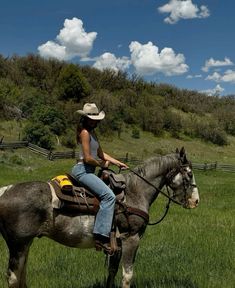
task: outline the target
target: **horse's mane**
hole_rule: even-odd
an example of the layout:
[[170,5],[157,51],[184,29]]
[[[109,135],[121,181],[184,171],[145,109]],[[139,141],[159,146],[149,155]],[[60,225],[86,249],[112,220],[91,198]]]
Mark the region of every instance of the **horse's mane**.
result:
[[144,177],[145,176],[146,176],[153,171],[156,176],[160,175],[165,171],[167,171],[177,166],[179,161],[178,154],[172,153],[174,154],[169,154],[162,156],[160,155],[154,156],[144,161],[144,163],[134,168],[133,170],[137,173]]

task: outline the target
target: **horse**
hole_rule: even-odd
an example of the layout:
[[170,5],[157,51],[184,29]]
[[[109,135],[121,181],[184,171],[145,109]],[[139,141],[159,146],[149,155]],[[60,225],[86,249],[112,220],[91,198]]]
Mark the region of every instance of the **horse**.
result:
[[[77,215],[55,209],[52,206],[52,200],[53,196],[48,182],[35,181],[14,184],[0,188],[0,231],[7,245],[9,252],[9,259],[7,271],[7,280],[9,288],[26,288],[26,268],[28,253],[34,238],[44,236],[69,247],[82,248],[91,248],[95,247],[95,242],[93,236],[94,215]],[[172,201],[180,205],[184,208],[194,208],[198,206],[199,202],[199,194],[192,168],[191,162],[187,158],[184,147],[180,150],[163,156],[154,156],[132,170],[123,174],[126,182],[124,206],[130,208],[128,214],[125,209],[115,216],[117,226],[120,236],[120,242],[121,249],[109,256],[108,275],[106,283],[107,288],[114,287],[115,279],[119,266],[119,263],[122,258],[123,273],[122,276],[122,288],[130,288],[133,272],[133,268],[135,257],[139,244],[139,242],[144,233],[148,223],[148,217],[150,206],[161,192]],[[161,189],[165,186],[169,187],[169,195]],[[135,213],[135,211],[142,211],[142,213]]]

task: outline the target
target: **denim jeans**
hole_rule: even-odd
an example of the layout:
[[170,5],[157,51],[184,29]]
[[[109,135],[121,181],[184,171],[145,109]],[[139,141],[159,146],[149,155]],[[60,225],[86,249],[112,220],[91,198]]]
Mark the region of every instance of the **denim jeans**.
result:
[[72,175],[82,184],[91,190],[94,194],[100,201],[100,207],[96,217],[93,233],[102,235],[109,238],[112,225],[113,217],[115,202],[116,198],[112,190],[99,178],[94,174],[95,170],[94,166],[82,163],[77,163],[72,169]]

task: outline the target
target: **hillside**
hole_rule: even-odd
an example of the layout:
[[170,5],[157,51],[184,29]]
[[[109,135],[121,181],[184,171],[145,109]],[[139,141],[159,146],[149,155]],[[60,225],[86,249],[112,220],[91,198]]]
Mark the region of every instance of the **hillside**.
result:
[[[12,139],[24,139],[49,149],[56,149],[58,142],[64,146],[71,148],[75,148],[75,127],[78,120],[74,112],[83,106],[84,102],[94,102],[106,112],[106,118],[99,126],[99,133],[109,139],[117,137],[117,142],[122,139],[127,139],[126,134],[130,135],[135,144],[148,134],[150,138],[157,140],[160,146],[155,148],[146,148],[141,154],[150,154],[155,150],[169,150],[170,145],[166,144],[164,139],[178,143],[208,143],[208,147],[219,150],[230,150],[235,134],[235,97],[231,95],[226,97],[209,96],[195,91],[182,90],[170,85],[161,83],[148,83],[136,75],[130,75],[120,72],[116,73],[110,70],[100,71],[91,67],[65,63],[54,60],[46,60],[34,55],[29,55],[25,57],[14,56],[10,58],[5,58],[0,55],[0,138],[7,140],[10,128]],[[5,121],[15,121],[19,124],[16,129],[9,124],[9,128],[5,128]]]
[[[100,135],[100,141],[105,151],[114,155],[119,158],[125,158],[128,153],[128,159],[135,158],[144,160],[153,155],[160,154],[166,154],[171,152],[178,148],[184,146],[190,158],[193,162],[204,163],[210,163],[215,162],[229,164],[235,164],[235,137],[231,136],[228,137],[229,145],[221,146],[198,139],[182,136],[181,139],[176,139],[166,132],[160,136],[155,136],[150,132],[141,131],[138,138],[133,138],[132,131],[131,129],[125,129],[119,137],[117,132],[108,137]],[[4,136],[4,141],[7,142],[19,140],[23,127],[19,122],[14,120],[10,121],[2,121],[0,124],[1,132]],[[0,159],[3,154],[8,154],[9,159],[16,154],[21,158],[25,158],[25,154],[28,154],[28,151],[24,153],[24,149],[21,149],[13,151],[0,151]],[[53,148],[60,151],[67,149],[61,145],[57,143]],[[36,157],[40,163],[45,158],[31,154],[32,162],[35,161],[34,157]],[[57,142],[57,138],[55,135],[55,142]],[[74,148],[78,151],[78,146]]]

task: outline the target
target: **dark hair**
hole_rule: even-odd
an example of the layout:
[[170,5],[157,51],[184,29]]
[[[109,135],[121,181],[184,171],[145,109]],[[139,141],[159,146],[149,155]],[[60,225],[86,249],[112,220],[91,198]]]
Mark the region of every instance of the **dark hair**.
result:
[[89,118],[85,116],[81,116],[81,117],[77,125],[76,134],[76,139],[77,143],[79,143],[79,139],[81,131],[84,129],[86,129],[89,133],[93,128],[90,127],[87,120],[89,119]]

